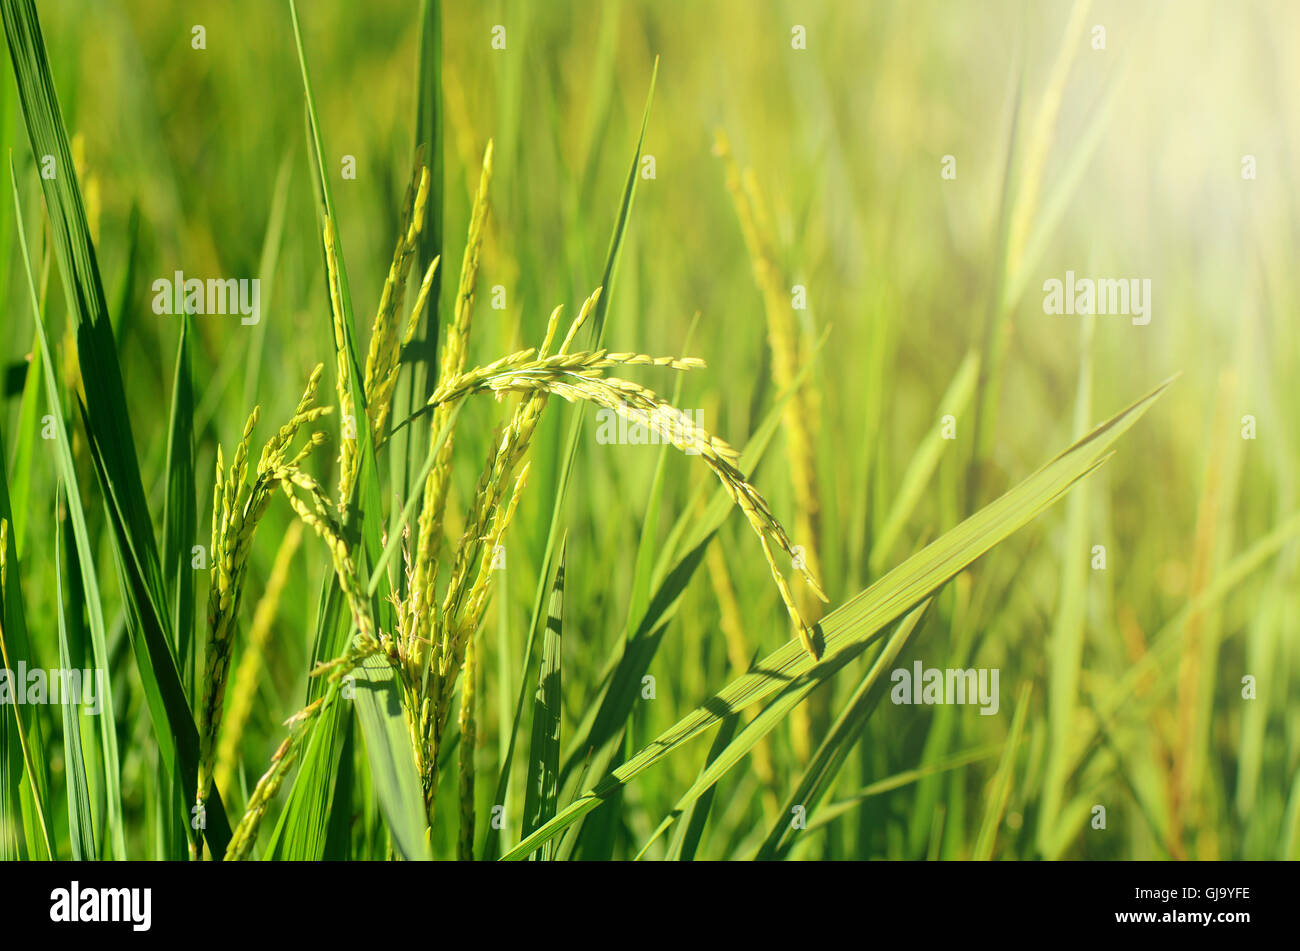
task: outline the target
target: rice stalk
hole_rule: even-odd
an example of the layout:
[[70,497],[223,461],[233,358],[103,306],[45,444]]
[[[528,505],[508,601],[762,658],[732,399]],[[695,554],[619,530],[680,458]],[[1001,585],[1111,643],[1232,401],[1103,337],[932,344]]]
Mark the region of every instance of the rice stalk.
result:
[[219,452],[214,496],[210,583],[207,611],[209,638],[205,649],[202,699],[200,705],[200,752],[197,802],[200,806],[208,796],[212,783],[216,741],[221,724],[227,675],[232,654],[233,631],[255,529],[267,509],[276,486],[297,472],[296,467],[314,447],[324,441],[324,433],[314,433],[293,459],[287,458],[290,446],[300,428],[330,411],[327,407],[312,407],[323,368],[320,364],[314,370],[291,419],[263,446],[253,481],[248,483],[249,445],[259,414],[258,407],[250,414],[228,469],[224,473]]
[[[777,262],[774,231],[753,170],[740,171],[724,132],[716,131],[714,152],[724,163],[727,189],[732,198],[763,301],[772,360],[772,377],[778,391],[783,392],[795,385],[800,367],[798,331],[788,291]],[[815,464],[813,425],[817,417],[814,390],[806,384],[797,386],[783,413],[787,457],[795,503],[795,529],[802,546],[802,556],[811,574],[820,578],[821,527],[820,522],[821,503]],[[821,607],[814,599],[800,596],[800,607],[808,621],[814,623],[821,617]]]
[[477,650],[474,639],[471,635],[466,645],[459,717],[460,741],[459,752],[460,799],[461,805],[458,856],[461,861],[472,860],[475,825],[474,794],[474,753],[477,737],[477,727],[474,711],[476,695]]

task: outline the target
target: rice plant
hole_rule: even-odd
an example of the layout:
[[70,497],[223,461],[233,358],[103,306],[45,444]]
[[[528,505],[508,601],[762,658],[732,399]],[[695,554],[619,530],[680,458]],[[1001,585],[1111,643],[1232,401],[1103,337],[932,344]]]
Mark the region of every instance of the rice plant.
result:
[[[0,857],[7,859],[622,859],[1295,857],[1300,834],[1286,613],[1295,606],[1294,447],[1281,435],[1264,462],[1235,430],[1240,408],[1281,406],[1291,349],[1269,350],[1269,385],[1244,394],[1243,372],[1277,328],[1260,324],[1217,371],[1207,424],[1189,422],[1212,346],[1170,345],[1130,361],[1117,325],[1038,314],[1031,287],[1077,249],[1067,212],[1111,119],[1123,72],[1089,73],[1086,2],[1032,24],[1043,53],[947,98],[937,119],[915,55],[883,39],[862,130],[840,125],[845,104],[826,74],[857,60],[817,45],[836,21],[826,9],[809,10],[814,29],[735,3],[701,14],[715,37],[749,24],[719,58],[765,83],[727,107],[699,102],[729,85],[680,55],[688,37],[657,37],[664,13],[638,3],[588,22],[571,9],[445,10],[434,0],[363,13],[344,4],[263,3],[195,25],[147,0],[92,14],[122,59],[114,117],[76,72],[70,5],[0,0],[17,97],[0,111],[12,158],[0,225],[0,297],[10,305],[0,487],[0,654],[6,670],[86,672],[80,703],[16,700],[30,685],[7,675],[0,719]],[[250,154],[201,157],[184,136],[231,127],[245,119]],[[944,248],[919,237],[907,209],[940,203],[950,219]],[[271,66],[256,79],[231,65],[235,24]],[[879,35],[890,14],[870,5],[845,15],[851,36]],[[151,72],[187,81],[199,111],[183,116]],[[926,156],[926,182],[890,164],[906,150]],[[927,157],[943,134],[966,144],[952,164]],[[897,184],[897,200],[859,191],[860,175]],[[798,136],[777,135],[760,105],[767,97]],[[130,50],[131,17],[147,15],[143,49]],[[1275,668],[1253,706],[1239,687]],[[988,119],[977,138],[959,120],[964,108]],[[1142,481],[1157,465],[1173,490]]]

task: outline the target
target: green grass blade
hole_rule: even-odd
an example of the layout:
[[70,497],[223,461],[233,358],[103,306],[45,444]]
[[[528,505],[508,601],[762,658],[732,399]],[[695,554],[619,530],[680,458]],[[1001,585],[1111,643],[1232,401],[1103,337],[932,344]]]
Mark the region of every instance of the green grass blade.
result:
[[1004,814],[1014,778],[1015,756],[1020,744],[1028,709],[1028,703],[1033,684],[1026,682],[1021,689],[1011,728],[998,769],[992,782],[983,819],[972,856],[973,860],[986,861],[992,858],[997,832]]
[[1172,381],[1167,381],[1060,453],[1024,481],[909,558],[864,591],[824,618],[818,628],[823,660],[815,661],[795,638],[770,655],[753,670],[729,684],[577,800],[504,857],[520,859],[617,792],[627,782],[728,715],[836,662],[841,652],[861,650],[886,625],[906,612],[960,571],[1047,509],[1076,482],[1104,462],[1113,443],[1145,413]]
[[[542,658],[534,701],[524,814],[523,834],[527,836],[553,818],[557,809],[562,707],[561,680],[561,651],[563,632],[564,581],[566,545],[562,542],[542,646]],[[552,859],[555,842],[547,842],[536,855],[543,860]]]
[[[415,273],[421,276],[442,252],[444,228],[444,171],[441,0],[421,0],[416,110],[415,151],[423,156],[429,170],[429,190],[424,227],[419,238]],[[425,404],[432,391],[438,364],[441,270],[435,272],[425,307],[418,319],[416,330],[402,357],[407,369],[396,387],[392,418],[400,421]],[[393,433],[390,463],[392,492],[401,500],[410,497],[423,482],[416,469],[430,439],[425,427],[405,427]]]
[[1005,345],[1002,333],[1006,318],[1001,305],[1012,216],[1016,160],[1019,148],[1018,130],[1020,125],[1024,82],[1024,67],[1022,62],[1017,65],[1006,148],[1002,172],[994,256],[992,261],[993,281],[985,309],[979,378],[977,382],[973,414],[975,430],[973,442],[972,467],[968,473],[966,511],[977,505],[987,479],[985,468],[994,440],[994,429],[1001,389],[1001,363]]
[[[93,819],[79,724],[79,704],[64,695],[61,705],[64,745],[63,756],[67,778],[67,801],[71,858],[75,861],[95,860],[99,858],[93,832]],[[56,558],[55,580],[60,664],[65,671],[74,670],[69,645],[68,627],[64,608],[62,550],[66,540],[63,534],[61,521],[55,513],[55,547],[60,556]],[[97,692],[96,699],[102,703],[103,696]],[[57,508],[61,500],[55,500]]]
[[274,860],[317,861],[325,857],[339,771],[339,764],[353,729],[353,704],[334,703],[324,711],[305,741],[306,747],[299,770],[265,852],[265,858]]
[[[671,860],[682,861],[694,861],[717,791],[717,783],[711,783],[699,797],[687,805],[676,825],[674,836],[670,843],[666,857]],[[697,784],[731,743],[741,722],[739,714],[728,716],[720,725],[697,781]]]
[[138,467],[117,352],[96,257],[34,5],[31,0],[6,0],[0,5],[33,156],[53,156],[56,176],[41,180],[66,298],[76,318],[78,347],[90,424],[89,437],[102,447],[101,456],[109,481],[103,488],[126,530],[129,553],[156,605],[162,601],[162,586],[154,535]]
[[59,391],[54,372],[54,356],[37,296],[18,195],[16,180],[11,160],[10,168],[20,248],[34,320],[47,407],[53,420],[55,451],[59,474],[67,491],[67,503],[80,570],[81,587],[90,628],[93,653],[96,667],[105,671],[102,700],[103,710],[99,718],[101,746],[104,764],[108,826],[113,853],[119,859],[126,859],[117,733],[106,632],[98,576],[94,561],[95,551],[90,539],[82,503],[82,491],[71,449],[71,442],[61,408]]
[[640,162],[653,101],[658,68],[657,56],[652,70],[646,102],[634,157],[626,180],[618,215],[610,241],[600,285],[603,290],[591,318],[590,338],[594,348],[599,348],[604,342],[608,309],[613,297],[613,290],[624,239],[635,196],[637,182],[640,175]]
[[[0,706],[13,710],[11,717],[5,709],[0,709],[0,745],[5,756],[0,818],[10,825],[12,843],[32,857],[53,858],[52,839],[46,807],[49,782],[39,721],[25,704],[7,703]],[[31,652],[16,548],[9,527],[12,523],[12,509],[5,466],[0,466],[0,530],[5,568],[0,593],[0,657],[6,669],[13,670],[15,659],[26,661],[30,667],[39,666]],[[18,828],[21,824],[26,838],[19,838]],[[4,452],[3,438],[0,438],[0,459]]]
[[[192,548],[197,538],[197,492],[194,430],[195,406],[190,352],[191,314],[185,313],[179,317],[181,324],[174,372],[168,431],[162,546],[164,580],[171,606],[172,645],[185,695],[193,707],[196,702],[195,570],[192,566]],[[159,837],[159,857],[168,860],[183,860],[188,852],[187,837],[191,804],[180,801],[182,790],[162,764],[158,766],[158,785],[160,796],[165,805],[159,809],[158,820],[163,832]]]
[[[282,245],[292,170],[291,151],[286,150],[276,176],[257,271],[261,289],[261,306],[264,310],[270,306],[277,282],[277,274]],[[247,407],[256,404],[269,321],[259,320],[252,329],[244,365],[244,387],[241,405]],[[204,413],[199,413],[197,418],[206,419]]]
[[[740,731],[739,735],[720,753],[680,799],[651,839],[657,838],[682,814],[684,810],[751,751],[756,743],[788,718],[790,712],[868,646],[864,641],[856,650],[843,652],[835,662],[794,680]],[[772,858],[794,811],[801,806],[806,814],[811,813],[824,790],[818,780],[832,764],[826,750],[836,748],[824,745],[778,816],[777,824],[758,854],[757,858]],[[845,714],[853,715],[858,709],[858,701],[864,698],[874,701],[885,688],[884,676],[903,648],[929,604],[928,599],[908,613],[872,664]]]
[[[580,408],[570,408],[570,421],[555,491],[555,496],[523,654],[524,668],[529,669],[545,596],[553,582],[556,549],[564,526],[568,486],[579,443],[583,416]],[[599,347],[604,336],[606,318],[623,241],[634,200],[641,156],[653,98],[658,64],[657,58],[652,74],[640,131],[633,159],[624,188],[619,211],[612,234],[602,277],[602,291],[589,324],[593,346]],[[528,682],[522,678],[510,727],[505,738],[505,749],[493,802],[502,803],[506,800],[515,746],[527,696]],[[493,855],[495,837],[489,837],[489,856]]]
[[385,659],[372,655],[357,670],[355,708],[367,749],[367,756],[380,805],[399,854],[407,860],[431,859],[425,832],[427,823],[423,805],[423,794],[405,714],[402,709],[400,692],[394,669]]
[[825,737],[780,812],[776,823],[756,855],[757,859],[768,860],[788,855],[797,837],[789,818],[795,808],[802,807],[806,817],[815,817],[822,799],[826,796],[853,746],[857,741],[889,684],[888,673],[929,603],[928,599],[910,612],[880,655],[875,659]]
[[[1057,827],[1057,818],[1065,793],[1070,735],[1076,721],[1076,706],[1083,663],[1090,569],[1088,537],[1090,525],[1087,489],[1073,494],[1066,504],[1066,541],[1062,561],[1058,606],[1047,648],[1048,668],[1047,703],[1049,740],[1043,795],[1039,805],[1037,837],[1040,850],[1046,852]],[[1092,412],[1092,322],[1086,320],[1082,326],[1074,421],[1076,435],[1085,432]]]
[[[0,6],[33,156],[53,156],[57,173],[53,179],[41,179],[66,299],[76,319],[79,362],[86,396],[82,410],[91,453],[112,524],[131,641],[163,762],[180,776],[188,800],[193,800],[197,778],[198,734],[170,651],[169,620],[156,543],[138,465],[114,337],[93,244],[34,4],[29,0],[5,0]],[[218,794],[208,801],[206,837],[214,856],[221,856],[229,839],[229,824]]]
[[174,647],[187,697],[193,702],[195,698],[194,671],[195,637],[195,584],[191,550],[197,535],[197,497],[194,434],[192,427],[194,416],[194,398],[189,339],[191,316],[185,313],[182,317],[176,360],[168,431],[167,474],[162,540],[165,581],[172,606],[172,628],[175,639]]

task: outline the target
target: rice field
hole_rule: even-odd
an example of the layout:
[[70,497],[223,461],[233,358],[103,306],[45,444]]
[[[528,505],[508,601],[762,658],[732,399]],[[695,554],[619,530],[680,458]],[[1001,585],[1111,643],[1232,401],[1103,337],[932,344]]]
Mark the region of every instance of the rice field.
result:
[[243,0],[221,4],[0,0],[10,68],[0,86],[0,301],[5,304],[0,449],[0,859],[204,860],[1292,859],[1300,857],[1300,478],[1297,205],[1289,168],[1300,147],[1292,5],[1086,2],[626,2]]

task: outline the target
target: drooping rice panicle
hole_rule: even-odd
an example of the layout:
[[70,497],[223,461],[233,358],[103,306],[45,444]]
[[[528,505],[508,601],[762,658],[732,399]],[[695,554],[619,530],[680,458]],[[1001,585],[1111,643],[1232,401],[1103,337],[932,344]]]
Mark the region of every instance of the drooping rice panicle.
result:
[[589,402],[612,410],[632,424],[645,426],[688,454],[699,455],[710,466],[755,531],[779,594],[805,647],[814,657],[818,655],[810,622],[803,617],[771,549],[773,543],[789,557],[818,599],[827,600],[819,582],[803,560],[798,558],[792,542],[764,499],[734,465],[739,455],[727,442],[709,434],[683,413],[637,383],[600,375],[600,371],[614,365],[668,366],[685,370],[703,365],[699,361],[674,358],[653,358],[641,355],[594,351],[574,354],[559,353],[551,357],[511,359],[496,369],[481,368],[444,382],[430,399],[431,405],[444,405],[475,391],[536,393],[542,391],[558,395],[570,402]]
[[[715,152],[724,164],[727,191],[731,193],[758,287],[763,298],[772,362],[772,377],[778,391],[785,392],[795,388],[781,416],[795,504],[795,526],[805,564],[813,576],[820,576],[821,524],[821,501],[815,465],[815,423],[819,415],[812,386],[795,386],[800,367],[797,325],[788,290],[777,261],[773,228],[752,169],[742,173],[733,155],[726,135],[720,130],[715,133]],[[811,598],[800,598],[800,609],[813,622],[820,618],[820,606]]]

